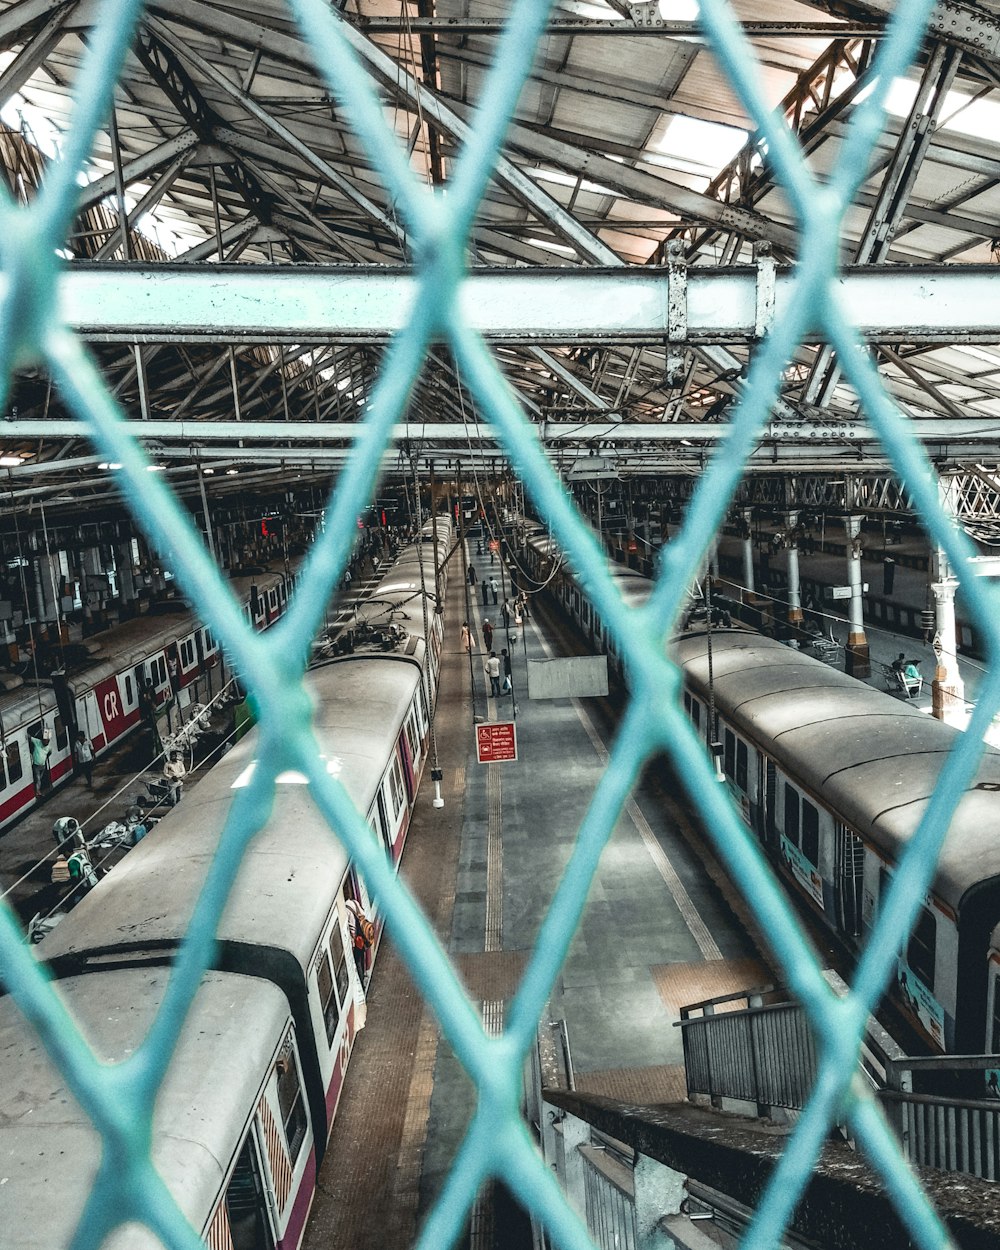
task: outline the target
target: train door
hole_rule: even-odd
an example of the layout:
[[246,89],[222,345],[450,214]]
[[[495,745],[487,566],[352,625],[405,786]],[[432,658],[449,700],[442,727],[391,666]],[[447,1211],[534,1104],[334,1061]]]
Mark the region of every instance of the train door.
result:
[[232,1250],[274,1250],[275,1244],[268,1199],[264,1182],[257,1128],[252,1124],[243,1145],[225,1194],[225,1204],[228,1220]]
[[864,844],[856,834],[841,822],[834,822],[834,892],[836,924],[839,931],[846,937],[857,938],[861,935],[864,864]]
[[777,773],[775,763],[764,755],[760,753],[757,757],[757,781],[758,803],[756,807],[757,831],[763,843],[770,848],[775,847],[777,838],[775,817],[776,807]]
[[405,731],[400,733],[397,743],[399,754],[401,760],[406,790],[407,802],[412,805],[415,789],[415,783],[412,757]]

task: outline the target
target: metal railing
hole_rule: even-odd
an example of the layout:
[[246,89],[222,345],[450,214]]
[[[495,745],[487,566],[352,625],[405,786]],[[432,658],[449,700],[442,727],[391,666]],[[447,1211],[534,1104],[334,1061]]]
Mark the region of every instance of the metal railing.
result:
[[[1000,1074],[1000,1056],[902,1057],[888,1064],[887,1085],[877,1096],[901,1143],[906,1159],[915,1164],[951,1172],[959,1172],[993,1181],[1000,1179],[1000,1095],[997,1091]],[[918,1083],[932,1087],[929,1092],[915,1092],[912,1087]],[[932,1092],[934,1086],[951,1085],[952,1092]],[[964,1086],[964,1092],[954,1093],[955,1085]]]

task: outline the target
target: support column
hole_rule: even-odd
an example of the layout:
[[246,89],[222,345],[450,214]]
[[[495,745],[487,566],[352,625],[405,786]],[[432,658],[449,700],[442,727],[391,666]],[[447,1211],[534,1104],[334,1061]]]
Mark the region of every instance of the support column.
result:
[[749,592],[753,593],[755,589],[752,540],[752,510],[748,508],[743,510],[741,527],[740,532],[743,545],[742,549],[744,570],[744,585]]
[[636,1250],[674,1250],[677,1243],[664,1231],[663,1222],[666,1218],[680,1213],[687,1194],[687,1178],[681,1173],[641,1153],[636,1160],[633,1173]]
[[845,659],[845,672],[859,678],[870,676],[869,648],[864,630],[862,592],[862,548],[861,533],[862,515],[852,515],[844,518],[847,537],[848,573],[848,583],[851,592],[848,604],[849,631]]
[[801,604],[798,540],[798,529],[799,515],[798,511],[789,511],[785,518],[787,541],[787,572],[788,622],[794,626],[801,626],[803,619]]
[[966,723],[964,685],[957,663],[957,637],[954,602],[958,581],[952,577],[930,584],[935,600],[935,628],[934,648],[937,663],[932,689],[932,710],[935,717],[963,729]]

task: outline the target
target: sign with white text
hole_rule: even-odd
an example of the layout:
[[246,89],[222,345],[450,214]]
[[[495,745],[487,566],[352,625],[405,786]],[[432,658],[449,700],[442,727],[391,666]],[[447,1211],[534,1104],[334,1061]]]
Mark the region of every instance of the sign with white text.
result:
[[517,761],[516,729],[514,722],[501,722],[476,725],[477,753],[479,763],[487,763],[511,761]]

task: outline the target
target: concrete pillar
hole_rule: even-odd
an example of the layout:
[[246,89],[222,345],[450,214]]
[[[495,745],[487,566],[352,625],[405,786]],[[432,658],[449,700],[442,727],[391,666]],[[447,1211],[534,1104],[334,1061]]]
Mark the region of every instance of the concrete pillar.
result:
[[676,1244],[660,1225],[664,1217],[680,1213],[686,1195],[686,1177],[665,1165],[641,1154],[636,1159],[633,1173],[636,1240],[636,1250],[671,1250]]
[[786,514],[785,522],[788,545],[787,550],[787,583],[788,611],[787,618],[789,623],[797,626],[802,624],[803,618],[801,603],[797,531],[799,516],[798,511],[791,511]]
[[741,530],[743,547],[742,549],[744,570],[743,575],[743,584],[750,593],[755,591],[752,539],[752,511],[748,508],[743,511],[742,515],[743,525]]
[[852,515],[844,518],[847,539],[848,573],[848,585],[851,591],[848,606],[849,632],[845,660],[845,672],[863,679],[870,675],[869,645],[864,631],[862,591],[862,548],[861,533],[862,515]]
[[118,545],[116,549],[116,578],[120,600],[124,606],[130,604],[137,598],[137,590],[134,577],[131,543],[127,541]]
[[568,1202],[582,1220],[586,1221],[586,1204],[585,1161],[578,1148],[590,1141],[590,1126],[584,1121],[568,1113],[562,1121],[563,1147],[565,1168],[564,1179],[564,1191]]
[[934,647],[937,663],[932,689],[933,716],[963,729],[966,725],[964,683],[957,664],[957,637],[954,604],[955,593],[958,585],[957,579],[950,577],[930,585],[935,599],[935,631]]

